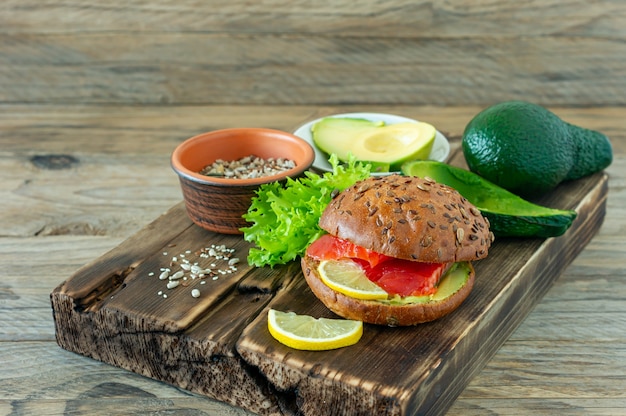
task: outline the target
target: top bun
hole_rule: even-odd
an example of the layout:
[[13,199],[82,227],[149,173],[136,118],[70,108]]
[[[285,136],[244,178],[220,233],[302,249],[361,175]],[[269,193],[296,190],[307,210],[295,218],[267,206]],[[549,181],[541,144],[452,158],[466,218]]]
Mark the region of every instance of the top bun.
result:
[[429,179],[392,174],[392,175],[371,177],[358,182],[335,197],[329,204],[320,218],[319,226],[331,234],[379,253],[398,258],[415,261],[441,263],[477,260],[486,257],[493,238],[488,221],[478,209],[452,188]]

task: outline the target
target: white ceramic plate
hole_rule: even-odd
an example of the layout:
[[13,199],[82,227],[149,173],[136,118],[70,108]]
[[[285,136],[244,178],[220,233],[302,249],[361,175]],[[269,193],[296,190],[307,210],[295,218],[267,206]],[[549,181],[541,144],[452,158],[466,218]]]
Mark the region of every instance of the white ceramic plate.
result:
[[[313,167],[321,171],[332,171],[332,167],[328,160],[328,156],[322,151],[316,147],[313,141],[311,130],[312,125],[321,120],[321,118],[309,122],[299,127],[294,133],[296,136],[300,137],[312,145],[315,151],[315,159],[313,163]],[[395,115],[380,113],[347,113],[331,115],[324,117],[349,118],[360,118],[375,121],[382,121],[386,124],[395,124],[403,122],[418,122],[417,120]],[[450,146],[446,137],[437,130],[432,150],[428,159],[444,162],[448,158],[450,150]],[[393,172],[379,173],[378,175],[393,173]]]

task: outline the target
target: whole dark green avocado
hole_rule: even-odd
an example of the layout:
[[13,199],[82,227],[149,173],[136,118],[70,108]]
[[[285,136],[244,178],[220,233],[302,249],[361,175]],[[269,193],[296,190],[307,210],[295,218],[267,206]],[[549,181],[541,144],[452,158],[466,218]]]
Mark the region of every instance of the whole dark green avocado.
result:
[[563,181],[577,179],[605,169],[612,161],[612,149],[609,139],[602,133],[577,126],[566,122],[544,107],[524,101],[507,101],[490,106],[479,113],[469,122],[464,131],[462,141],[462,149],[470,170],[509,191],[527,198],[537,197],[550,191]]

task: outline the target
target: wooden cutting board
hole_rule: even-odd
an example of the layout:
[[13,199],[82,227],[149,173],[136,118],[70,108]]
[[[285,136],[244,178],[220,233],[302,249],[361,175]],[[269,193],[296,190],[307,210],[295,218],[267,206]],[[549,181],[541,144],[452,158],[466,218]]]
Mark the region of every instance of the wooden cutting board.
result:
[[[562,186],[536,202],[552,207],[577,210],[578,216],[571,228],[562,237],[547,239],[496,239],[487,259],[475,263],[477,278],[473,291],[457,311],[437,321],[410,328],[365,327],[363,338],[355,346],[327,352],[307,352],[292,350],[276,342],[267,332],[267,308],[290,311],[317,316],[334,316],[310,293],[297,262],[274,268],[251,268],[245,260],[250,246],[239,236],[213,234],[190,223],[182,202],[106,254],[81,268],[51,293],[57,341],[62,348],[264,415],[302,414],[307,415],[398,415],[439,414],[446,410],[478,371],[482,368],[599,229],[605,216],[608,177],[602,172]],[[171,290],[166,287],[167,280],[158,279],[163,267],[182,272],[187,279]],[[185,261],[214,271],[192,279],[191,272],[180,268]],[[226,254],[241,261],[237,263],[219,257],[220,246],[233,251]],[[200,297],[192,297],[192,289],[199,289]]]

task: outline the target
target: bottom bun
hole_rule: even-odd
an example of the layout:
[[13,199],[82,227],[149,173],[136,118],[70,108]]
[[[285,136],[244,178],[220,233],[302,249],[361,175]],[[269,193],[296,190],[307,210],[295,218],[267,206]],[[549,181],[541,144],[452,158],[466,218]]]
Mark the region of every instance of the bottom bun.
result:
[[353,319],[372,324],[391,326],[410,326],[435,320],[448,314],[454,310],[467,298],[473,287],[475,278],[474,267],[469,263],[470,271],[467,283],[452,295],[439,301],[432,301],[424,303],[406,304],[386,304],[379,301],[355,299],[338,292],[325,285],[319,276],[318,267],[320,262],[305,254],[302,258],[301,265],[305,278],[314,295],[319,299],[333,312],[346,319]]

